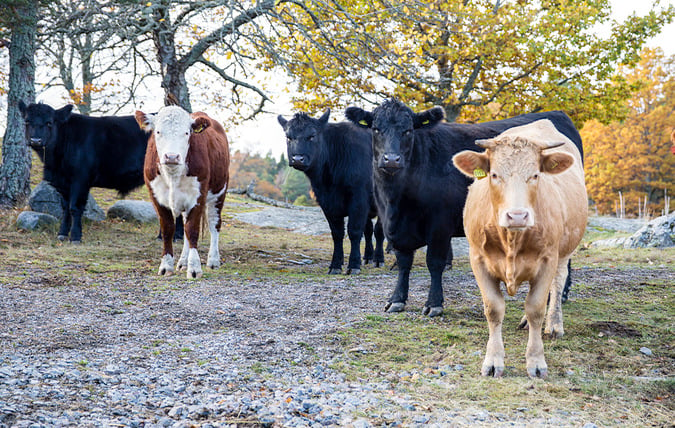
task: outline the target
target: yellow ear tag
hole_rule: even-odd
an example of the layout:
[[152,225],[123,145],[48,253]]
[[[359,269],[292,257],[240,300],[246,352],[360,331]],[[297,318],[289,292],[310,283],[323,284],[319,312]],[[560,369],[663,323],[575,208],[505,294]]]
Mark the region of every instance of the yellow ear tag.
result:
[[204,126],[202,125],[200,125],[192,131],[195,133],[200,133],[204,130]]
[[485,171],[481,168],[475,168],[473,172],[474,177],[479,180],[485,178],[487,175]]
[[360,124],[364,126],[368,126],[368,123],[364,120],[363,119],[359,121],[359,125]]
[[549,163],[549,170],[553,170],[560,164],[556,161],[554,160]]
[[430,123],[430,121],[428,120],[426,120],[422,122],[422,125],[425,125]]

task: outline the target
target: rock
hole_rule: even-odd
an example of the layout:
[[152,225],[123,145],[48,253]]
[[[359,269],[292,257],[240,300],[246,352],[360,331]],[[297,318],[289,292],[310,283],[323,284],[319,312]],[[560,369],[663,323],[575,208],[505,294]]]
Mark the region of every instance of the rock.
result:
[[157,215],[152,203],[146,201],[128,200],[121,200],[116,202],[113,206],[108,209],[107,216],[109,218],[117,218],[128,221],[135,221],[143,223],[153,223],[158,221]]
[[[62,198],[55,188],[45,181],[41,181],[32,191],[28,202],[32,211],[49,214],[59,219],[63,218]],[[83,217],[92,221],[103,221],[105,218],[105,213],[97,204],[93,197],[89,193]]]
[[641,353],[647,356],[649,356],[653,355],[652,350],[646,347],[641,347],[639,350]]
[[675,247],[675,212],[668,215],[659,217],[651,221],[640,228],[632,236],[601,240],[591,243],[591,247],[606,248],[624,248],[628,249],[652,247],[657,248]]
[[28,230],[30,231],[39,229],[48,228],[59,224],[59,220],[55,217],[53,215],[41,213],[33,211],[24,211],[18,215],[16,222],[19,229]]
[[675,211],[671,214],[659,217],[651,221],[627,239],[624,243],[624,248],[644,248],[648,247],[661,248],[671,247],[675,246]]

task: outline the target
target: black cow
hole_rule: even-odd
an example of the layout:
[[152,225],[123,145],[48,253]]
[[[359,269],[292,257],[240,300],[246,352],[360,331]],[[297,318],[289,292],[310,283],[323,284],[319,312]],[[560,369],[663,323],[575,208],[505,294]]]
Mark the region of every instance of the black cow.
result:
[[364,260],[366,264],[372,259],[377,267],[384,262],[383,245],[384,234],[379,219],[375,226],[376,247],[374,251],[372,244],[373,227],[371,219],[377,215],[373,197],[371,132],[347,122],[327,124],[331,110],[327,110],[319,119],[312,118],[305,113],[296,113],[290,121],[278,115],[278,121],[284,129],[287,139],[288,157],[290,166],[304,172],[309,179],[316,198],[329,224],[334,245],[333,254],[328,274],[341,274],[343,259],[344,217],[348,217],[347,230],[351,245],[347,274],[359,273],[361,264],[360,255],[360,239],[365,234],[366,242]]
[[462,150],[482,150],[474,144],[474,140],[494,137],[509,128],[546,118],[551,120],[559,131],[567,136],[581,149],[581,138],[568,116],[561,112],[552,112],[527,114],[504,120],[475,124],[444,123],[444,109],[437,107],[416,114],[399,100],[386,100],[371,113],[356,107],[346,109],[346,117],[353,122],[372,131],[375,198],[386,238],[394,247],[399,270],[398,281],[385,309],[390,312],[403,311],[408,298],[409,276],[415,250],[427,244],[426,264],[431,276],[431,285],[423,313],[433,316],[441,314],[443,305],[442,274],[449,254],[451,237],[464,236],[462,213],[470,180],[457,170],[452,163],[452,156]]
[[[20,101],[19,107],[26,124],[26,135],[29,144],[37,153],[44,164],[44,180],[48,182],[61,194],[64,214],[58,236],[59,240],[65,240],[70,235],[71,242],[80,243],[82,234],[81,219],[91,186],[114,189],[123,195],[144,184],[143,169],[146,148],[149,135],[139,128],[134,116],[124,116],[90,117],[72,113],[73,105],[67,105],[57,110],[45,104],[26,104]],[[183,228],[182,221],[176,221],[181,235]]]

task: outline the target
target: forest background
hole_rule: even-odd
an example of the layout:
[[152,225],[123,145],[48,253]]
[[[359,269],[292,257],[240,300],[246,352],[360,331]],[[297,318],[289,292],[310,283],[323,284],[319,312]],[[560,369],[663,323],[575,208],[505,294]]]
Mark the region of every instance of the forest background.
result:
[[620,21],[612,19],[612,0],[470,1],[419,0],[402,2],[383,1],[275,0],[235,1],[217,0],[181,1],[84,0],[4,0],[0,9],[0,114],[7,113],[0,174],[0,205],[17,207],[26,197],[25,164],[32,162],[22,137],[23,124],[17,110],[18,100],[32,101],[36,99],[56,107],[72,102],[83,115],[130,114],[136,109],[157,110],[169,92],[189,111],[206,110],[228,127],[232,142],[231,188],[244,188],[255,181],[255,193],[299,204],[313,203],[305,175],[288,167],[285,155],[274,149],[284,142],[267,124],[249,132],[270,150],[252,153],[238,143],[237,129],[266,115],[283,113],[286,117],[301,109],[317,116],[327,108],[333,108],[332,120],[341,120],[341,110],[352,103],[369,109],[387,97],[397,96],[417,111],[437,104],[444,107],[448,121],[473,122],[500,119],[528,112],[561,109],[571,116],[583,135],[589,206],[598,213],[635,216],[660,215],[669,210],[669,196],[675,193],[675,154],[670,153],[670,134],[675,128],[675,55],[666,56],[662,50],[645,48],[645,41],[659,34],[675,15],[673,3],[655,1],[647,14],[633,14]]

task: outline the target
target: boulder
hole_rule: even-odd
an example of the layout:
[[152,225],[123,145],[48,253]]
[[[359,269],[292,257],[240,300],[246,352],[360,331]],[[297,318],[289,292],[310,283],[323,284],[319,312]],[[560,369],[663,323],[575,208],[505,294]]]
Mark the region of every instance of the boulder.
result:
[[34,230],[46,228],[55,227],[59,224],[59,219],[49,214],[31,211],[24,211],[19,214],[16,221],[17,227],[20,229],[32,231]]
[[644,248],[648,247],[661,248],[671,247],[675,246],[675,211],[671,214],[659,217],[651,221],[631,236],[627,238],[623,244],[624,248]]
[[127,221],[134,221],[144,223],[150,223],[157,222],[158,218],[154,207],[151,202],[132,200],[119,200],[107,210],[107,217],[121,219]]
[[[59,219],[63,218],[62,198],[55,188],[45,181],[41,181],[32,191],[28,202],[31,210],[42,213],[49,214]],[[92,221],[103,221],[105,218],[105,213],[97,204],[93,197],[89,194],[83,217]]]

